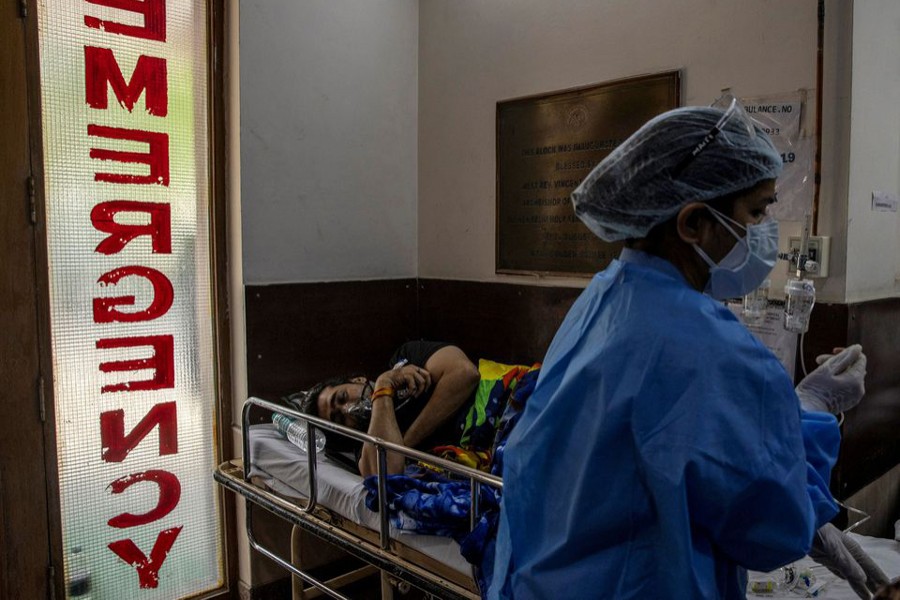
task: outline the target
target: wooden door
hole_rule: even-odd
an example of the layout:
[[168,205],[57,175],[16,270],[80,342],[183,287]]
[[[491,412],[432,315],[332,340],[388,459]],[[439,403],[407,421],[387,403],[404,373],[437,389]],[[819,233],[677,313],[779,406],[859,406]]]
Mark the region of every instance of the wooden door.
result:
[[0,7],[0,196],[0,311],[2,318],[0,337],[0,599],[32,599],[50,598],[54,570],[51,566],[52,517],[56,501],[46,466],[54,464],[50,398],[42,402],[43,392],[52,390],[51,380],[42,365],[49,363],[48,345],[41,341],[46,322],[41,282],[45,281],[44,242],[39,203],[35,199],[37,176],[32,168],[33,144],[40,142],[30,123],[29,102],[27,73],[38,66],[29,63],[37,54],[28,51],[26,41],[33,44],[33,17],[17,2],[1,2]]

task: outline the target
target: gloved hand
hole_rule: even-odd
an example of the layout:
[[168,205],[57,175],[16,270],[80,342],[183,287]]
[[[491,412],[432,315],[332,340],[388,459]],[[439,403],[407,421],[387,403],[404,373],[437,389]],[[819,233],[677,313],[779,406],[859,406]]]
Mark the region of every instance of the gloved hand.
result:
[[865,552],[855,540],[828,522],[816,532],[809,555],[814,560],[836,575],[848,581],[849,585],[858,596],[865,600],[872,598],[872,594],[882,585],[889,583],[889,579],[881,569]]
[[815,361],[821,365],[801,381],[796,388],[796,392],[804,409],[814,411],[820,411],[836,414],[854,407],[862,398],[865,392],[864,380],[866,373],[866,358],[859,343],[846,348],[836,355],[820,355]]

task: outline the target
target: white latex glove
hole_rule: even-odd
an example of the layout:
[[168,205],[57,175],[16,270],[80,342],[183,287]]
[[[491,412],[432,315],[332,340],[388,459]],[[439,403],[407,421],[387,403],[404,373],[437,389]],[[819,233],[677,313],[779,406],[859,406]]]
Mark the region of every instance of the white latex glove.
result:
[[809,555],[814,560],[825,567],[834,574],[848,581],[849,585],[860,598],[868,600],[877,589],[890,581],[884,572],[861,547],[857,542],[832,524],[827,523],[816,532]]
[[846,348],[836,355],[821,355],[815,360],[820,366],[801,381],[795,390],[804,409],[812,411],[820,411],[835,414],[848,410],[860,402],[865,392],[864,381],[866,373],[866,358],[859,343]]

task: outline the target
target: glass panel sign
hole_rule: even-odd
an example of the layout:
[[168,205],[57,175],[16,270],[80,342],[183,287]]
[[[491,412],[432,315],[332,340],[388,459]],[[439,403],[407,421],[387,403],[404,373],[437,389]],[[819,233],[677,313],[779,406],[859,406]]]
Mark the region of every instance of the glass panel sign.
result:
[[172,599],[196,595],[224,585],[223,536],[219,497],[211,477],[216,460],[215,373],[209,227],[208,32],[206,3],[184,0],[44,0],[38,3],[52,339],[62,522],[68,597]]

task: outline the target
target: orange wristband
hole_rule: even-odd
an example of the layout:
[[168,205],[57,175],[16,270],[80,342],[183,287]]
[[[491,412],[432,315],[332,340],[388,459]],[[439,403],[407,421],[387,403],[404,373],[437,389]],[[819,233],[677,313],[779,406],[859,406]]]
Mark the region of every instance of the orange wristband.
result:
[[391,387],[383,387],[374,391],[370,399],[374,401],[374,400],[378,398],[387,396],[392,398],[394,394],[394,389]]

